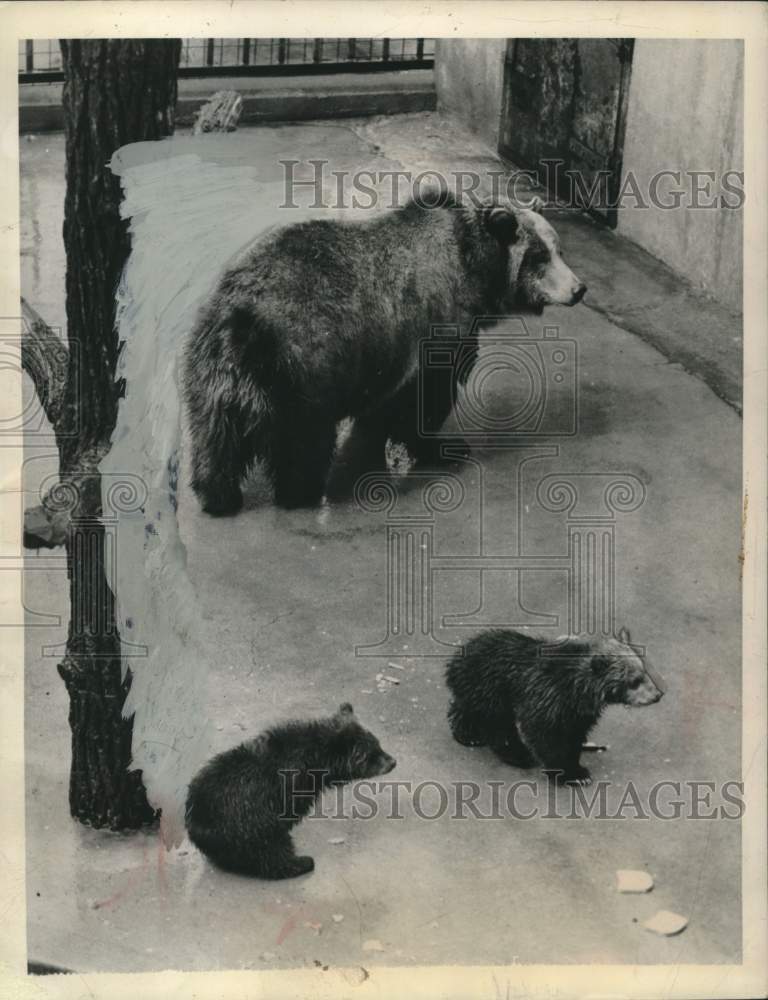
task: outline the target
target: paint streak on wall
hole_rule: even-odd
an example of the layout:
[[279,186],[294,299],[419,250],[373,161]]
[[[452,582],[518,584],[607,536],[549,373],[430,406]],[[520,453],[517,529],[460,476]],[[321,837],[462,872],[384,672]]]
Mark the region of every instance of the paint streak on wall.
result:
[[[164,812],[163,835],[168,847],[183,839],[183,807],[188,781],[208,755],[210,743],[206,706],[206,686],[209,666],[221,653],[209,649],[201,622],[201,603],[187,571],[187,557],[176,513],[182,454],[182,409],[178,382],[180,349],[198,308],[226,261],[258,232],[279,221],[282,189],[274,177],[261,181],[242,152],[228,163],[217,162],[215,137],[124,146],[113,158],[112,169],[120,175],[124,190],[123,215],[130,220],[132,250],[118,294],[118,328],[123,347],[118,373],[127,381],[110,452],[101,465],[104,473],[142,477],[148,495],[143,509],[119,512],[114,577],[125,660],[134,676],[124,714],[134,713],[133,765],[143,771],[149,801]],[[227,136],[225,161],[237,153],[237,143]],[[146,655],[137,655],[137,646],[146,648]]]
[[[127,381],[110,452],[101,465],[104,473],[141,477],[148,495],[142,510],[118,510],[116,558],[113,574],[124,653],[134,677],[125,713],[134,713],[133,764],[142,770],[150,803],[163,810],[162,834],[168,847],[183,839],[183,809],[188,781],[211,752],[212,740],[207,717],[208,664],[221,662],[222,649],[211,647],[204,626],[204,600],[198,596],[187,569],[187,555],[176,509],[181,489],[183,502],[198,503],[187,488],[183,446],[184,417],[179,388],[180,352],[198,310],[228,261],[243,247],[273,227],[316,217],[344,219],[371,215],[347,209],[308,208],[316,199],[315,174],[305,161],[328,156],[327,130],[304,125],[296,131],[296,179],[306,182],[294,190],[296,208],[280,208],[286,201],[285,171],[280,161],[286,150],[286,132],[175,137],[160,142],[131,144],[115,152],[110,168],[121,177],[124,193],[123,214],[130,222],[132,249],[119,292],[118,332],[123,345],[118,374]],[[344,205],[349,205],[350,170],[361,165],[358,141],[334,157],[333,166],[346,172]],[[336,204],[338,179],[325,169],[319,206]],[[377,154],[374,163],[382,170],[401,166]],[[136,656],[136,645],[147,648],[147,655]]]

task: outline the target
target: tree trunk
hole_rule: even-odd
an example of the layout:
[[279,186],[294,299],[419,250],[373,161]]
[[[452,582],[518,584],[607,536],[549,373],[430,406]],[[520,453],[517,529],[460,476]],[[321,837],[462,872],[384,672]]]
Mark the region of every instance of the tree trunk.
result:
[[146,799],[140,771],[130,771],[132,720],[122,719],[122,709],[130,684],[130,672],[122,670],[113,594],[105,573],[105,542],[98,463],[107,449],[115,423],[121,387],[116,380],[118,341],[115,323],[115,294],[130,245],[127,224],[119,217],[120,185],[107,166],[115,150],[126,143],[161,138],[173,132],[180,40],[61,40],[65,79],[63,95],[66,143],[66,183],[64,241],[67,261],[66,304],[69,350],[67,383],[58,426],[61,484],[70,497],[71,515],[67,536],[71,613],[65,658],[58,668],[69,692],[72,739],[70,807],[72,816],[95,827],[134,828],[151,821],[156,815]]

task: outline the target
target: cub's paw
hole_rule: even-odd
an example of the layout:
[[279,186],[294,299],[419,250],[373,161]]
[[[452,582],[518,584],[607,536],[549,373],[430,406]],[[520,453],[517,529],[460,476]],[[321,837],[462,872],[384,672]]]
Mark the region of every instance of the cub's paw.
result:
[[495,754],[502,762],[521,769],[529,769],[535,765],[535,761],[532,755],[528,752],[526,748],[515,744],[511,745],[505,743],[495,745],[491,748]]
[[572,785],[587,786],[591,784],[591,775],[588,769],[580,766],[565,771],[553,768],[548,768],[545,772],[550,780],[554,780],[559,785]]
[[487,741],[481,737],[475,732],[467,728],[462,728],[459,724],[451,726],[451,732],[454,740],[461,745],[471,747],[478,747],[487,745]]
[[591,774],[587,768],[579,767],[562,775],[562,784],[571,785],[587,786],[591,784]]
[[298,856],[295,858],[296,870],[295,875],[301,875],[309,873],[313,871],[315,867],[314,859],[310,856]]

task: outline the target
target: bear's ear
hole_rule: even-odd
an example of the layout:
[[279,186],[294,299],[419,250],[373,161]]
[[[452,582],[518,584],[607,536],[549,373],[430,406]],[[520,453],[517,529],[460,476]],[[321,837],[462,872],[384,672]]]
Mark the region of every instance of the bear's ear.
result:
[[591,659],[591,668],[594,674],[600,676],[606,672],[610,664],[610,659],[601,654],[594,654]]
[[338,710],[337,715],[341,717],[351,717],[354,713],[354,709],[350,703],[345,702],[340,705]]
[[629,630],[625,627],[622,627],[619,631],[617,637],[618,641],[628,646],[631,642]]
[[531,204],[528,206],[530,210],[539,214],[542,214],[545,206],[545,201],[541,198],[539,196],[535,196],[532,200]]
[[513,211],[509,208],[498,206],[491,206],[483,209],[483,217],[486,228],[499,242],[506,244],[514,242],[518,228],[518,221]]

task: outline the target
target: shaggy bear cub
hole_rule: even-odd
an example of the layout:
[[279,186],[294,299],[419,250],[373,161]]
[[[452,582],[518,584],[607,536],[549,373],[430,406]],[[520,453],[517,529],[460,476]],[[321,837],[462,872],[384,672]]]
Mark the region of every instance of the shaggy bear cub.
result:
[[395,759],[383,751],[376,737],[357,722],[351,705],[345,702],[331,718],[305,722],[293,721],[269,730],[256,738],[216,756],[204,766],[190,784],[186,807],[186,826],[191,841],[221,869],[267,879],[282,879],[306,874],[315,868],[312,857],[296,855],[289,830],[308,814],[315,800],[329,787],[389,773],[396,765]]
[[478,634],[451,658],[445,674],[452,698],[447,715],[454,738],[464,746],[489,746],[501,760],[523,769],[540,762],[544,769],[558,772],[558,782],[589,784],[589,770],[579,764],[582,744],[607,704],[622,704],[628,707],[648,705],[659,701],[665,690],[661,680],[631,647],[629,632],[623,627],[616,638],[585,639],[568,636],[550,642],[511,630],[491,629]]

